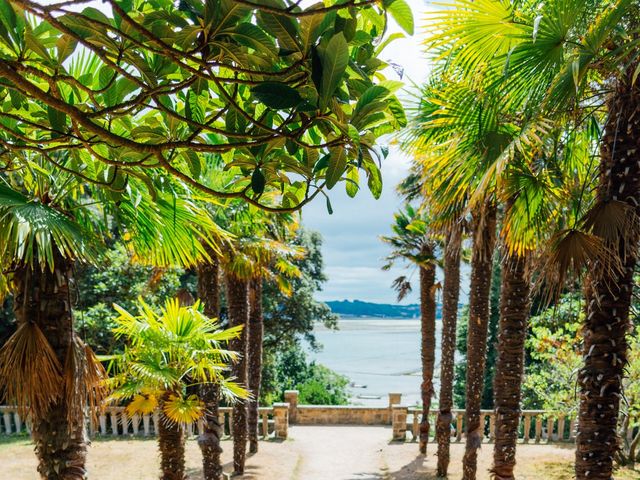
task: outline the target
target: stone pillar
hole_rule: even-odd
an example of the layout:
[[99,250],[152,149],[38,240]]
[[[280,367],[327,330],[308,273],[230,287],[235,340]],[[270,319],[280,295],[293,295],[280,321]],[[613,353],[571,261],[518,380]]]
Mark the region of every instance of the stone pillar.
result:
[[394,406],[392,405],[397,405],[401,404],[402,397],[402,393],[389,393],[388,396],[389,400],[388,405],[390,409]]
[[297,414],[298,400],[299,392],[296,390],[286,390],[284,393],[284,401],[289,404],[289,421],[292,425],[297,423]]
[[289,407],[290,407],[288,403],[274,403],[273,406],[274,419],[275,437],[279,439],[287,439],[288,435],[289,413]]
[[393,441],[406,441],[407,420],[408,412],[408,407],[396,404],[391,407],[392,409],[392,417]]

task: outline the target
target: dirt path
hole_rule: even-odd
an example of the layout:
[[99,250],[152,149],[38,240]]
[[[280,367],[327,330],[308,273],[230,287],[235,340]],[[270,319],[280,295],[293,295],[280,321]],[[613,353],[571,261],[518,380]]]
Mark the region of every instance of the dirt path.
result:
[[382,473],[386,468],[383,452],[389,441],[391,430],[386,428],[372,427],[333,426],[329,427],[320,426],[316,427],[290,427],[290,435],[300,456],[300,460],[291,480],[369,480],[385,478]]
[[[435,480],[436,446],[431,444],[426,456],[419,455],[416,443],[390,443],[391,431],[389,427],[343,426],[291,426],[287,441],[260,441],[260,453],[247,457],[246,474],[233,480]],[[159,469],[157,442],[152,439],[101,439],[93,443],[89,450],[88,463],[90,480],[115,480],[126,477],[135,480],[157,480]],[[516,476],[519,480],[571,480],[573,476],[573,445],[533,445],[518,445]],[[0,479],[23,480],[38,480],[35,457],[32,444],[26,439],[0,442]],[[190,480],[202,480],[201,455],[196,440],[188,440],[186,451],[186,464]],[[489,480],[493,444],[483,444],[478,457],[478,480]],[[464,450],[464,444],[452,444],[449,480],[461,479],[461,461]],[[223,441],[225,472],[231,471],[232,441]],[[618,470],[616,480],[636,480],[640,478],[640,470]]]

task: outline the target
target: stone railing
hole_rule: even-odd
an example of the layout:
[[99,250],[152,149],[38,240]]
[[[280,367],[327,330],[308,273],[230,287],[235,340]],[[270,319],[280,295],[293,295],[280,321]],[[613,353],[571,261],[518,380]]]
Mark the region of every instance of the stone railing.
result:
[[[575,441],[576,419],[565,415],[552,412],[537,410],[526,410],[521,412],[521,417],[519,429],[519,440],[525,443],[533,442],[537,443],[544,442],[571,442]],[[403,415],[406,422],[406,429],[404,433],[399,426],[397,433],[394,428],[394,439],[405,440],[407,430],[412,434],[412,440],[418,439],[420,422],[422,418],[422,410],[418,407],[405,407],[398,405],[393,407],[395,415]],[[464,436],[465,422],[465,410],[452,410],[451,434],[454,442],[461,442]],[[495,438],[495,412],[491,410],[481,410],[481,425],[484,425],[483,442],[492,442]],[[438,411],[430,411],[429,419],[431,437],[435,437],[435,425]]]
[[[299,405],[297,391],[285,391],[285,403],[276,403],[271,407],[260,407],[259,434],[266,439],[270,438],[287,439],[289,425],[386,425],[392,427],[392,439],[406,442],[408,431],[414,441],[418,437],[422,412],[420,407],[409,407],[401,405],[401,394],[389,393],[388,405],[383,407],[343,406],[321,406]],[[519,440],[526,443],[571,442],[575,441],[576,422],[575,418],[547,411],[529,410],[522,412],[519,430]],[[99,416],[97,424],[89,423],[90,435],[103,437],[144,436],[153,436],[158,429],[159,414],[129,416],[123,407],[109,407]],[[13,407],[0,407],[0,436],[28,432],[28,426]],[[464,439],[465,415],[464,410],[453,410],[451,429],[452,442],[460,442]],[[484,427],[484,442],[493,442],[495,435],[495,412],[484,409],[481,413],[481,420]],[[222,407],[218,413],[224,436],[232,436],[232,409]],[[192,436],[203,432],[203,425],[200,421],[187,427],[187,433]],[[429,420],[431,437],[435,436],[435,426],[437,411],[431,411]],[[629,442],[637,429],[628,429]]]
[[[158,429],[159,416],[158,412],[144,415],[129,415],[124,407],[107,407],[98,417],[97,425],[93,420],[89,421],[88,429],[91,436],[113,437],[134,436],[155,436]],[[285,403],[277,403],[270,407],[259,407],[259,434],[264,438],[287,438],[289,419],[289,405]],[[30,433],[29,426],[19,415],[16,407],[0,406],[0,435],[7,435],[25,433]],[[223,428],[223,435],[232,436],[233,411],[231,407],[221,407],[219,411],[219,420]],[[187,435],[191,436],[203,433],[203,421],[199,419],[196,423],[187,425]]]

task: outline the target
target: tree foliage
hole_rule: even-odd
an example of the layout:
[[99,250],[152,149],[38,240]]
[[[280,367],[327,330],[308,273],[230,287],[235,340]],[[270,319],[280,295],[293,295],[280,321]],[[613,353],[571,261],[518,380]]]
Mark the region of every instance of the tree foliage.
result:
[[[207,193],[222,198],[238,198],[269,209],[294,210],[346,177],[350,194],[358,190],[359,171],[364,172],[369,188],[377,198],[381,192],[379,162],[386,153],[376,146],[379,136],[402,127],[406,122],[401,104],[393,94],[402,83],[385,79],[380,72],[388,65],[377,57],[388,41],[381,42],[386,31],[387,15],[384,8],[410,33],[413,29],[412,15],[404,0],[374,1],[319,2],[303,9],[295,1],[275,0],[256,2],[244,0],[173,1],[109,0],[104,11],[91,6],[72,8],[66,3],[42,4],[25,0],[1,0],[0,32],[0,160],[9,166],[20,151],[36,151],[49,162],[82,176],[90,182],[124,185],[133,177],[145,179],[151,170],[162,170]],[[220,160],[233,174],[232,182],[216,189],[206,177],[207,163]],[[84,153],[110,167],[106,174],[82,170]],[[58,155],[69,151],[70,161],[61,166]]]

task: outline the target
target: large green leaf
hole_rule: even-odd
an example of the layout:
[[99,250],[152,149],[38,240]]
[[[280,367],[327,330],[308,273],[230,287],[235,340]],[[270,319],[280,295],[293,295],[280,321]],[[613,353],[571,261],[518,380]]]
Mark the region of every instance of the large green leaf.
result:
[[346,70],[349,60],[349,48],[346,39],[342,33],[338,33],[331,38],[326,47],[320,52],[322,64],[322,75],[320,96],[321,102],[321,108],[326,108],[330,99],[338,87]]
[[347,153],[343,146],[337,147],[331,149],[331,154],[328,163],[326,174],[326,184],[329,189],[333,188],[340,179],[346,168],[347,162]]
[[413,14],[410,7],[405,0],[391,0],[384,2],[386,9],[401,28],[411,35],[414,35],[414,21]]
[[281,82],[264,82],[252,88],[252,92],[256,98],[270,108],[277,109],[286,109],[295,107],[300,104],[303,100],[298,91],[287,85]]

